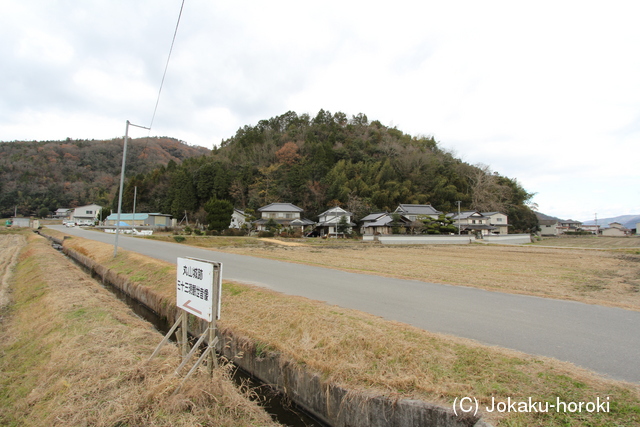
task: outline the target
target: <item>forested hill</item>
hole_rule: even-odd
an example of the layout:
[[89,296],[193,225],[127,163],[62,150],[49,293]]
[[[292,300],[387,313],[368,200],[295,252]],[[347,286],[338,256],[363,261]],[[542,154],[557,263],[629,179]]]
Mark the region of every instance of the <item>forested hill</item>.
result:
[[360,114],[349,118],[342,112],[334,113],[322,110],[314,117],[288,112],[280,116],[261,121],[255,126],[245,126],[209,155],[187,159],[180,165],[173,164],[133,178],[127,182],[124,197],[124,211],[130,211],[133,203],[133,187],[137,187],[137,212],[165,212],[181,219],[187,211],[189,217],[205,221],[204,204],[212,198],[228,200],[237,208],[251,211],[273,202],[290,202],[304,209],[306,217],[315,220],[318,214],[332,206],[339,205],[352,212],[358,220],[370,212],[394,210],[400,203],[432,204],[436,209],[446,212],[454,211],[458,200],[462,202],[462,209],[475,209],[481,211],[501,211],[508,214],[513,231],[528,231],[537,225],[537,218],[525,204],[532,196],[514,179],[492,173],[487,167],[481,168],[467,164],[439,147],[433,137],[412,137],[395,128],[387,127]]
[[[61,207],[70,207],[93,203],[109,206],[117,192],[122,159],[123,138],[107,140],[24,141],[0,142],[0,215],[5,216],[13,215],[16,206],[19,214],[24,215],[38,214],[43,209],[54,211]],[[201,147],[191,146],[172,138],[164,137],[154,138],[130,139],[128,144],[127,167],[127,175],[132,176],[149,172],[160,166],[165,166],[172,162],[179,164],[187,158],[209,154],[211,150]]]

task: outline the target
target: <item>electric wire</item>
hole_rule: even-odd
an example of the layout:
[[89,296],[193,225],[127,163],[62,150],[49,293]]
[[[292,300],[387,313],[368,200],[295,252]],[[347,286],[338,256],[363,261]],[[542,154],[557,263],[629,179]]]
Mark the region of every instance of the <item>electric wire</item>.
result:
[[173,37],[170,48],[165,67],[160,86],[156,102],[151,121],[149,127],[151,129],[153,124],[159,103],[160,98],[163,86],[167,72],[171,57],[172,52],[175,42],[178,30],[183,9],[185,0],[182,0],[182,2]]
[[182,0],[181,6],[175,28],[172,40],[164,70],[159,89],[155,105],[150,123],[148,127],[148,132],[145,144],[141,153],[141,156],[144,156],[146,149],[148,145],[151,131],[155,118],[157,111],[160,99],[162,90],[170,61],[178,30],[184,6],[185,0]]

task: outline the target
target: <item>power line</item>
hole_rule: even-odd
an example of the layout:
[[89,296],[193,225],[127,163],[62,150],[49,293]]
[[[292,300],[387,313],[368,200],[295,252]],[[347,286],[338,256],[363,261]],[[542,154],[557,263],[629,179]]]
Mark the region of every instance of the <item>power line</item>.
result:
[[165,67],[158,94],[150,125],[149,126],[149,133],[150,133],[155,117],[157,110],[160,98],[167,71],[169,64],[177,33],[182,13],[184,5],[185,0],[183,0],[182,3],[176,25],[171,45]]

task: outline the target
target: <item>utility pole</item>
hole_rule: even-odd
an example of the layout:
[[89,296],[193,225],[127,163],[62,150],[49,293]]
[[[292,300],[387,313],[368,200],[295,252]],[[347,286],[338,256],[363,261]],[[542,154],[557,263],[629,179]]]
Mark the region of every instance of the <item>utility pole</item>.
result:
[[119,191],[119,193],[117,219],[115,239],[114,246],[114,250],[113,257],[115,258],[117,254],[118,243],[118,239],[120,231],[120,222],[122,206],[123,189],[125,172],[126,158],[128,139],[128,135],[129,125],[149,130],[150,128],[138,125],[132,124],[127,120],[126,125],[125,135],[123,149],[123,154],[121,172]]
[[458,225],[458,235],[462,234],[461,233],[460,226],[460,217],[461,213],[460,210],[461,201],[456,201],[456,202],[458,209],[458,215],[457,219]]
[[137,190],[137,186],[134,186],[134,193],[133,210],[133,217],[132,222],[134,226],[135,224],[135,218],[136,208]]

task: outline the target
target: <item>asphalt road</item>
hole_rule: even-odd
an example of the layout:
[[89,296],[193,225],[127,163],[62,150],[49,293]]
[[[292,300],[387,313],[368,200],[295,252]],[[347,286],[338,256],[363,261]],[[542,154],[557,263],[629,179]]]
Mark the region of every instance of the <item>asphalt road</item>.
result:
[[[220,252],[177,244],[121,236],[118,243],[121,248],[174,263],[178,257],[192,257],[223,262],[223,279],[263,286],[283,293],[302,296],[340,306],[360,310],[392,320],[407,323],[426,330],[470,338],[486,344],[499,346],[570,362],[616,379],[640,383],[640,312],[574,302],[486,291],[469,287],[446,285],[352,273],[329,269]],[[89,230],[59,226],[48,227],[87,238],[113,244],[115,236]]]

